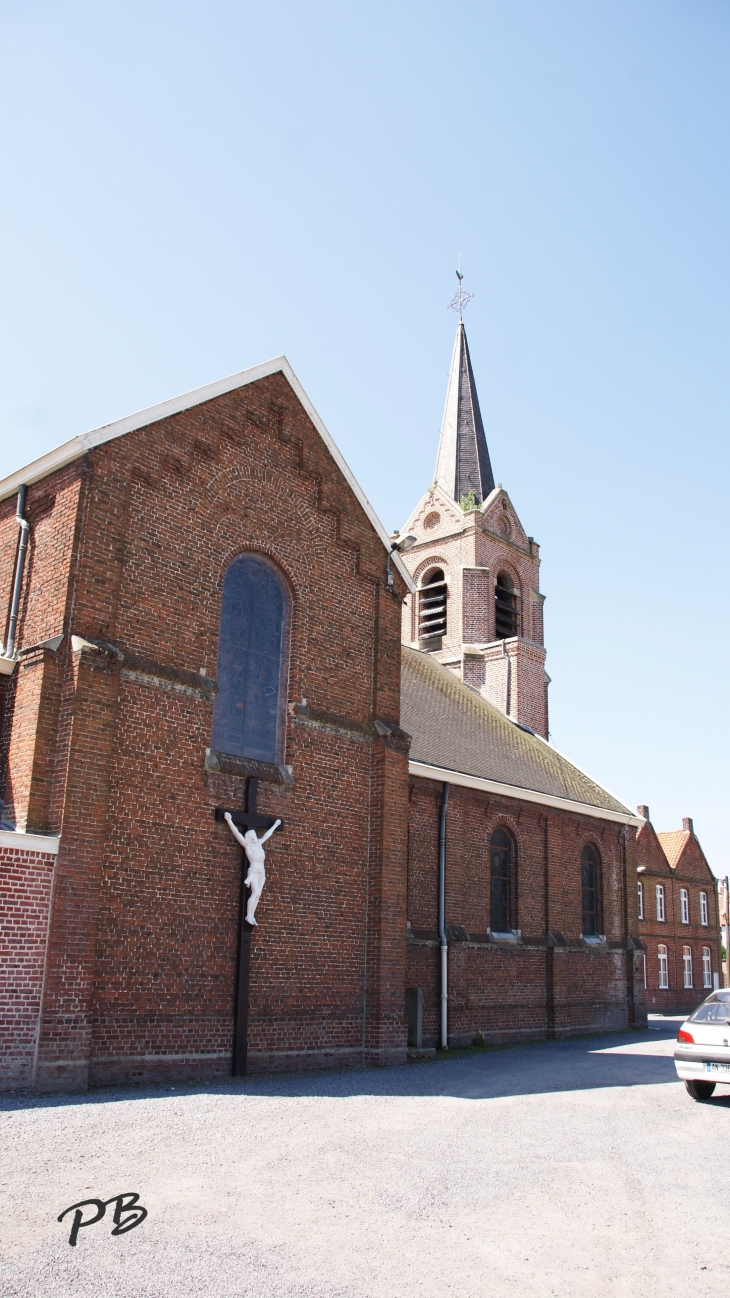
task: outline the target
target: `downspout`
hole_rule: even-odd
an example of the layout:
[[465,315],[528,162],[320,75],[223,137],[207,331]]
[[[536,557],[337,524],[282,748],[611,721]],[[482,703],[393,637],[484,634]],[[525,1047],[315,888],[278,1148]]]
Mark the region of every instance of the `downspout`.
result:
[[7,659],[12,659],[14,655],[18,615],[29,534],[29,523],[24,514],[27,485],[20,485],[16,509],[16,521],[20,529],[20,540],[14,577],[8,632],[8,639],[4,655]]
[[438,913],[440,948],[441,990],[440,995],[440,1045],[442,1049],[448,1049],[448,947],[445,926],[445,856],[446,820],[450,785],[446,781],[443,785],[443,791],[439,823],[439,890]]

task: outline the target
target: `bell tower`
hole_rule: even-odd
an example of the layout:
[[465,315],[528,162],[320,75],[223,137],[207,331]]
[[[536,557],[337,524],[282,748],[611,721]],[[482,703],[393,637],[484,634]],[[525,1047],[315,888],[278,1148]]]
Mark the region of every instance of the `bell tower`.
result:
[[401,556],[417,583],[417,593],[408,596],[404,607],[402,641],[435,657],[514,721],[548,738],[547,675],[544,668],[546,654],[543,638],[543,597],[539,590],[539,547],[532,537],[527,537],[507,492],[494,481],[461,311],[467,297],[460,286],[454,304],[460,309],[433,483],[401,530],[416,536],[416,543]]

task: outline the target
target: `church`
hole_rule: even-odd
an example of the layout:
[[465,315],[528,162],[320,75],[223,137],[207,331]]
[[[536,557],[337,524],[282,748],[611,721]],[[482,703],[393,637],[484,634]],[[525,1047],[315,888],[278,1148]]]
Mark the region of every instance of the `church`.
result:
[[0,843],[2,1086],[65,1091],[106,1084],[214,1079],[254,1071],[396,1064],[439,1048],[560,1036],[642,1022],[646,1012],[644,957],[637,902],[636,831],[646,824],[550,745],[538,543],[525,532],[507,490],[494,482],[464,326],[459,319],[434,481],[397,535],[388,536],[285,358],[280,358],[73,439],[0,483],[0,587],[7,601],[0,669],[3,815]]

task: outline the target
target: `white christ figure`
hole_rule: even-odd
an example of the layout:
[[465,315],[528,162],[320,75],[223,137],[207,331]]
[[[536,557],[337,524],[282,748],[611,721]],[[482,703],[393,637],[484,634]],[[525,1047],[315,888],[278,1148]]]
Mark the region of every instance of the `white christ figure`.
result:
[[234,824],[230,813],[226,812],[224,817],[232,833],[244,850],[248,861],[248,870],[244,884],[251,889],[246,912],[246,921],[253,926],[257,926],[254,914],[265,883],[265,853],[262,846],[271,836],[281,823],[279,819],[259,838],[254,829],[249,829],[243,836]]

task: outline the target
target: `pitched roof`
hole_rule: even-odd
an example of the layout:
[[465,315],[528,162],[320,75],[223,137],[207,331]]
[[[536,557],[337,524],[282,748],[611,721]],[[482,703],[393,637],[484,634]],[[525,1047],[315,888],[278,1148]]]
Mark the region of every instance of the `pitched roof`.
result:
[[676,830],[678,831],[657,832],[657,837],[671,867],[676,866],[690,837],[689,831],[685,830]]
[[[285,357],[281,356],[166,401],[76,437],[0,481],[0,501],[14,494],[22,484],[30,485],[84,455],[90,450],[108,441],[214,399],[219,396],[280,372],[288,382],[387,550],[392,550],[390,537]],[[411,591],[415,590],[415,584],[400,555],[393,551],[391,561]]]
[[464,325],[461,319],[457,327],[436,465],[435,482],[458,502],[472,490],[476,501],[481,504],[489,495],[495,486],[482,420]]
[[467,778],[451,780],[475,787],[498,786],[505,795],[561,806],[636,825],[644,823],[541,738],[515,724],[430,655],[402,645],[402,680],[401,725],[412,737],[410,756],[412,773],[427,776],[432,769],[431,778],[452,779],[453,774]]

